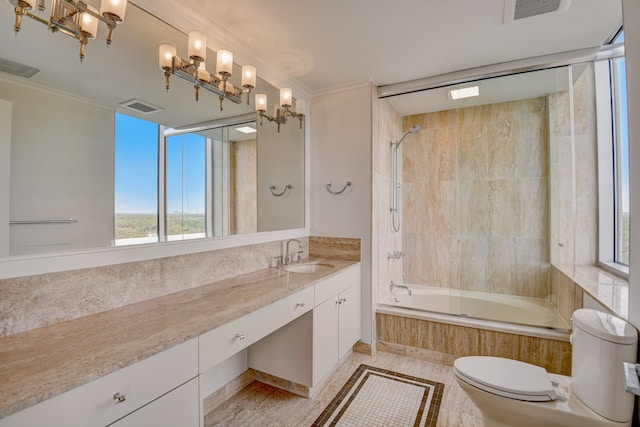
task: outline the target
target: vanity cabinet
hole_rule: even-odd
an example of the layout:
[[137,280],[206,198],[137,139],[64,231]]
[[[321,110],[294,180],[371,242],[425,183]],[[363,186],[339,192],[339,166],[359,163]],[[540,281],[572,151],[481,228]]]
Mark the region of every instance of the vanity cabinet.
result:
[[195,378],[170,392],[111,425],[109,427],[141,427],[145,426],[162,427],[199,427],[199,419],[200,417],[198,399],[199,399],[199,388],[198,379]]
[[[198,346],[197,337],[143,360],[9,416],[0,420],[0,427],[30,427],[34,426],[67,427],[107,426],[118,420],[117,426],[142,425],[164,426],[177,425],[188,427],[197,427],[199,423],[199,414],[197,394],[198,356]],[[180,422],[172,424],[149,422],[145,420],[165,419],[166,406],[163,402],[171,404],[182,402],[171,409],[172,419]],[[187,405],[186,400],[193,392],[193,383],[195,383],[195,398]],[[129,417],[133,417],[131,421],[126,421]]]
[[[360,276],[360,264],[315,284],[313,288],[315,304],[312,312],[298,318],[251,346],[248,353],[248,363],[251,368],[292,382],[309,388],[308,393],[324,379],[333,369],[339,360],[348,353],[360,337],[359,314]],[[305,391],[296,388],[289,391],[307,396]]]
[[314,385],[316,385],[329,374],[338,361],[350,352],[352,347],[360,338],[359,312],[360,280],[358,267],[346,271],[329,279],[324,283],[316,286],[316,306],[313,313],[313,373]]
[[313,309],[314,301],[314,287],[309,287],[237,319],[223,325],[200,336],[199,347],[199,354],[200,372],[204,372],[231,356],[235,354],[309,311]]

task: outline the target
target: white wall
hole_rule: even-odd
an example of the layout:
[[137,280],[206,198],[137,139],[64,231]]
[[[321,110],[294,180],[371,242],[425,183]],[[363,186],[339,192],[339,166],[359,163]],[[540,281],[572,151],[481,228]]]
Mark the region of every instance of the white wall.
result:
[[10,211],[9,207],[10,187],[10,169],[11,137],[12,103],[6,100],[0,99],[0,257],[9,255],[9,229]]
[[[312,99],[311,150],[311,236],[353,237],[362,239],[362,257],[361,320],[362,342],[373,343],[373,321],[371,288],[372,188],[372,111],[371,84],[362,87],[316,97]],[[325,188],[326,182],[332,182],[334,191],[341,189],[347,181],[351,181],[353,185],[340,195],[331,195]]]
[[631,214],[630,239],[630,271],[629,320],[636,328],[640,328],[640,227],[637,221],[640,215],[640,123],[638,119],[640,115],[640,2],[636,0],[622,0],[625,36],[628,104],[630,167],[630,187],[635,190],[630,192],[630,210]]
[[0,94],[13,103],[11,143],[10,196],[9,204],[10,219],[16,221],[62,219],[74,218],[78,220],[77,224],[14,225],[10,226],[10,251],[12,255],[93,247],[110,246],[113,234],[114,111],[109,109],[68,97],[6,81],[0,81]]
[[[286,124],[281,125],[279,134],[277,124],[263,119],[263,125],[258,124],[260,128],[257,138],[257,186],[258,214],[257,225],[260,232],[304,227],[305,173],[304,174],[305,157],[304,126],[300,129],[300,121],[296,118],[289,118]],[[272,194],[270,188],[272,184],[276,186],[275,192],[280,195],[285,185],[292,185],[282,196],[277,197]]]

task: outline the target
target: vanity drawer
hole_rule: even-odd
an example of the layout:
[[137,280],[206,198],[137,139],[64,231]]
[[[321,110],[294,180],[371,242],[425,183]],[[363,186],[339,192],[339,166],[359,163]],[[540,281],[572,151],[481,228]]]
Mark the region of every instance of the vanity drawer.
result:
[[317,306],[333,296],[345,290],[359,281],[360,265],[359,263],[358,265],[326,279],[315,285],[315,305]]
[[199,352],[200,372],[204,372],[227,358],[240,351],[312,309],[314,305],[314,287],[309,287],[285,298],[230,322],[199,336]]
[[[0,420],[0,427],[29,427],[36,426],[59,427],[70,427],[105,426],[123,417],[191,379],[197,376],[197,337],[191,340],[176,346],[74,389]],[[116,403],[114,396],[118,393],[125,398],[122,402]]]

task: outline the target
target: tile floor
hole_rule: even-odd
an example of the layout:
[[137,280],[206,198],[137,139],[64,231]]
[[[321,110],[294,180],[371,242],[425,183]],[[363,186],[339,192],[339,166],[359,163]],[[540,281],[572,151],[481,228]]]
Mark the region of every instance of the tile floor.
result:
[[357,353],[353,353],[341,363],[333,374],[313,398],[306,399],[256,381],[252,383],[232,398],[214,410],[205,417],[205,427],[245,427],[249,426],[262,427],[287,427],[310,426],[316,419],[361,363],[405,374],[444,383],[445,387],[437,425],[441,427],[484,427],[479,412],[456,383],[451,366],[434,363],[384,352],[379,352],[372,356]]

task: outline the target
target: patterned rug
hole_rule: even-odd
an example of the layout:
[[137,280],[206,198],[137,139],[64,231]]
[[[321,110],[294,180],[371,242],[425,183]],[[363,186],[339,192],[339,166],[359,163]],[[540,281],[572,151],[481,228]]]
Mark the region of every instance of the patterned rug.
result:
[[356,371],[312,425],[312,427],[329,426],[367,427],[384,426],[410,426],[431,427],[436,425],[444,388],[444,384],[414,377],[362,364]]

